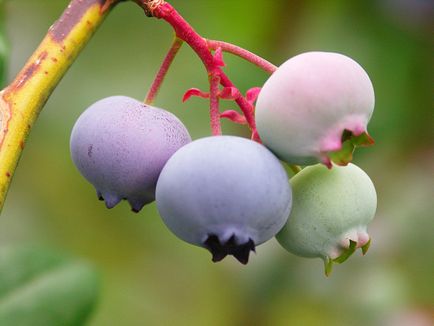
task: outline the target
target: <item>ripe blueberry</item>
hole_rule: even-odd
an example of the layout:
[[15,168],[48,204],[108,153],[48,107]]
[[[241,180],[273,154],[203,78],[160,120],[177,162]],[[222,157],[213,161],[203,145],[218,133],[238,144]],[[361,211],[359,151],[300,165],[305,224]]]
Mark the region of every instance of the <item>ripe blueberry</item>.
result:
[[163,169],[158,180],[156,194],[157,207],[164,222],[173,233],[186,242],[209,249],[213,256],[213,261],[219,261],[231,254],[243,264],[248,263],[249,253],[258,245],[272,238],[282,227],[286,221],[291,208],[291,189],[289,185],[287,174],[276,157],[262,145],[247,139],[233,136],[217,136],[196,140],[177,151],[169,160]]
[[133,211],[137,212],[146,204],[154,200],[156,183],[162,168],[171,155],[184,145],[192,141],[184,125],[172,114],[164,110],[145,105],[137,100],[123,96],[114,96],[100,100],[89,107],[79,118],[75,124],[71,135],[70,148],[73,161],[81,173],[97,190],[99,198],[105,201],[107,208],[112,208],[123,199],[128,200]]

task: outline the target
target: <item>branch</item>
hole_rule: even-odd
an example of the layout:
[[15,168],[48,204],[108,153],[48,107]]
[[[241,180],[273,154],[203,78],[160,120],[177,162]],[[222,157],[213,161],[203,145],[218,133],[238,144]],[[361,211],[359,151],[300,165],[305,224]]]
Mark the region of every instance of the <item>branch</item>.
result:
[[107,13],[119,2],[124,0],[72,0],[58,21],[54,23],[41,43],[12,83],[0,92],[0,211],[3,205],[11,180],[28,135],[32,126],[48,98],[52,92],[92,35],[104,19]]

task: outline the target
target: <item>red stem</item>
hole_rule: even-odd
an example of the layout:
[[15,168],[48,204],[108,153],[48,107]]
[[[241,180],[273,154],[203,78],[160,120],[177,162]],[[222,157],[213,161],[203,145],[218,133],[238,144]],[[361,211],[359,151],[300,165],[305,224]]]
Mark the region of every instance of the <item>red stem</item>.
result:
[[[202,61],[210,77],[211,76],[219,76],[221,85],[225,87],[235,87],[234,85],[221,69],[219,65],[215,62],[214,57],[210,51],[207,41],[199,35],[177,11],[168,3],[163,3],[152,11],[152,15],[157,18],[163,19],[173,27],[178,38],[184,40],[197,54]],[[243,97],[241,96],[235,100],[245,116],[253,135],[257,135],[256,129],[256,125],[254,117],[254,111],[253,106]],[[254,139],[259,140],[259,137],[253,137]],[[220,119],[217,123],[220,124]]]
[[214,136],[223,134],[222,133],[220,121],[219,102],[219,93],[220,75],[210,75],[210,108],[211,126],[212,132]]
[[174,8],[168,3],[164,3],[156,8],[153,12],[154,17],[162,19],[169,23],[173,28],[178,38],[184,40],[197,54],[203,62],[208,73],[212,73],[215,68],[214,58],[211,52],[209,51],[206,40],[202,38]]
[[265,59],[247,50],[233,44],[222,41],[211,40],[207,40],[208,47],[212,50],[216,50],[220,48],[224,51],[235,55],[240,57],[253,64],[270,74],[274,73],[277,69],[277,66],[276,66]]
[[[256,128],[256,123],[254,115],[254,110],[253,106],[249,103],[245,97],[241,96],[234,100],[238,105],[246,118],[246,120],[248,124],[252,131],[252,139],[261,142],[257,133]],[[220,81],[222,85],[222,86],[227,87],[236,87],[235,86],[232,82],[226,75],[222,73],[220,77]]]
[[183,43],[183,40],[175,36],[175,38],[170,49],[169,50],[155,78],[146,97],[145,103],[151,105],[154,101],[158,93],[170,67],[174,59],[177,54]]

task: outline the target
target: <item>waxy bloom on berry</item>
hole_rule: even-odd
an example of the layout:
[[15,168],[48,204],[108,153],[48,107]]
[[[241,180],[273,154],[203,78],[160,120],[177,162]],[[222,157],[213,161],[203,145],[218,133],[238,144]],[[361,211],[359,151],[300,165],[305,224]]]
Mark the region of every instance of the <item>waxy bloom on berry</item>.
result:
[[293,191],[293,205],[291,213],[286,224],[276,237],[280,244],[291,253],[304,257],[320,257],[326,262],[326,274],[330,273],[333,262],[341,263],[346,260],[357,248],[361,248],[365,254],[370,244],[370,237],[367,232],[368,223],[374,218],[377,202],[376,192],[372,182],[366,173],[354,164],[349,164],[344,167],[336,166],[330,170],[320,164],[307,167],[293,177],[290,181]]
[[112,96],[101,100],[90,106],[77,120],[72,131],[70,145],[72,158],[79,171],[96,188],[99,198],[105,201],[107,208],[112,208],[123,199],[129,200],[132,210],[137,212],[146,204],[153,201],[155,197],[155,189],[158,177],[166,161],[181,147],[191,141],[190,135],[181,121],[168,111],[145,105],[137,100],[123,96]]
[[350,58],[341,54],[324,52],[308,52],[293,57],[280,66],[266,82],[259,95],[256,107],[256,118],[258,131],[263,143],[273,151],[277,156],[291,164],[309,165],[317,162],[321,162],[330,167],[332,161],[340,165],[346,165],[351,161],[354,146],[369,145],[374,142],[367,132],[367,126],[374,109],[374,92],[372,84],[367,74],[359,64]]
[[177,151],[169,160],[163,169],[157,183],[156,200],[159,212],[164,222],[173,233],[186,242],[209,249],[213,256],[213,261],[219,261],[228,255],[232,255],[245,265],[248,261],[250,252],[258,245],[272,238],[285,224],[291,208],[291,190],[286,173],[279,161],[265,146],[244,138],[229,136],[216,136],[196,140]]

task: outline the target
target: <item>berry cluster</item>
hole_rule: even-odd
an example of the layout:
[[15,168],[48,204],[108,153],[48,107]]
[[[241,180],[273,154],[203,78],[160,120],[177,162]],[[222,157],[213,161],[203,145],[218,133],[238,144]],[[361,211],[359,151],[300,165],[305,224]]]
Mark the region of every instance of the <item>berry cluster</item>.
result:
[[[260,135],[266,147],[254,141],[234,136],[216,136],[199,139],[192,142],[188,132],[180,120],[170,113],[127,97],[115,96],[98,101],[87,109],[76,122],[71,135],[71,149],[72,159],[83,176],[93,184],[100,198],[110,209],[123,199],[127,200],[136,213],[146,204],[156,199],[159,212],[168,228],[180,238],[190,243],[207,248],[212,253],[213,261],[218,261],[231,254],[242,263],[247,263],[250,250],[275,236],[285,249],[299,256],[324,258],[328,272],[332,262],[341,262],[360,246],[366,252],[370,238],[366,231],[367,225],[375,214],[376,196],[374,187],[368,176],[352,163],[344,167],[332,166],[333,157],[339,157],[336,163],[347,165],[349,157],[340,153],[348,142],[353,148],[361,138],[371,141],[365,129],[373,110],[373,93],[372,86],[364,70],[352,60],[340,54],[313,52],[300,55],[287,61],[267,81],[259,94],[256,109],[256,119]],[[291,164],[314,164],[320,161],[331,169],[319,164],[308,166],[290,180],[277,157]]]
[[[81,173],[96,188],[99,199],[104,200],[107,207],[112,208],[123,199],[129,202],[133,211],[138,212],[146,204],[155,200],[160,214],[167,227],[182,240],[209,250],[215,263],[231,254],[244,265],[248,262],[250,251],[275,236],[280,244],[290,252],[303,257],[320,257],[325,261],[326,274],[330,274],[332,263],[342,263],[359,247],[365,254],[371,241],[366,226],[374,218],[376,207],[376,192],[371,180],[361,169],[351,163],[354,147],[371,145],[373,141],[367,132],[367,125],[374,109],[374,92],[370,79],[362,67],[353,60],[341,54],[322,52],[308,52],[292,58],[277,68],[251,53],[228,43],[207,40],[197,35],[167,3],[162,2],[152,10],[151,15],[165,19],[174,26],[178,36],[161,67],[145,103],[123,96],[108,97],[95,103],[82,114],[74,126],[71,137],[71,152],[73,161]],[[203,61],[210,77],[210,92],[190,89],[183,98],[198,96],[209,99],[213,136],[192,141],[186,128],[172,113],[151,106],[170,64],[183,41],[189,43]],[[223,51],[239,55],[272,74],[261,88],[251,88],[244,97],[223,72]],[[220,118],[248,125],[252,133],[252,139],[221,135]],[[241,113],[233,110],[219,113],[219,99],[233,100],[241,108]],[[290,181],[281,161],[288,163],[296,175]]]

